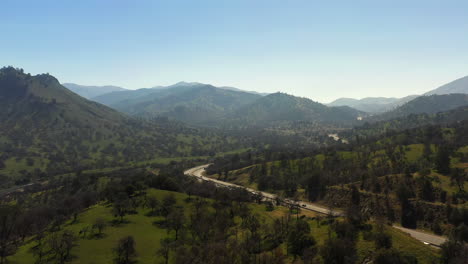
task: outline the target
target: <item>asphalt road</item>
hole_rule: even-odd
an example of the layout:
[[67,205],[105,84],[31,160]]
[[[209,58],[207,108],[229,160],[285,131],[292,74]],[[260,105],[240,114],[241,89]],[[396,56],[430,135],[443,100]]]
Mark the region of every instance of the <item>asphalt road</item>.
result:
[[[211,164],[206,164],[208,165],[204,165],[189,169],[184,172],[185,175],[196,177],[200,180],[213,182],[216,185],[222,187],[242,188],[252,193],[256,194],[260,194],[264,197],[271,200],[277,200],[277,195],[265,192],[263,192],[242,186],[231,183],[218,180],[204,176],[205,169]],[[297,201],[302,209],[304,209],[328,215],[331,214],[334,216],[342,216],[343,214],[342,212],[335,210],[331,210],[328,208],[323,207],[309,202]],[[293,204],[296,202],[290,199],[283,199],[283,203]]]
[[[277,195],[269,193],[259,191],[231,183],[218,180],[204,176],[205,170],[210,164],[206,164],[189,169],[184,172],[185,175],[195,177],[202,181],[208,181],[212,182],[217,186],[222,187],[241,188],[245,189],[251,193],[260,194],[265,198],[272,200],[276,200]],[[417,230],[405,228],[398,226],[393,225],[393,227],[399,230],[408,234],[412,237],[426,244],[434,246],[439,247],[447,240],[445,237],[430,234]],[[334,216],[341,216],[344,214],[341,212],[336,210],[332,210],[309,202],[297,201],[302,209],[304,209],[328,215],[332,214]],[[283,202],[291,204],[295,202],[289,199],[284,199]]]
[[447,238],[440,236],[435,235],[412,229],[405,228],[400,226],[393,225],[393,227],[402,231],[408,234],[412,237],[424,243],[424,244],[428,244],[433,246],[440,247],[443,243],[447,241]]

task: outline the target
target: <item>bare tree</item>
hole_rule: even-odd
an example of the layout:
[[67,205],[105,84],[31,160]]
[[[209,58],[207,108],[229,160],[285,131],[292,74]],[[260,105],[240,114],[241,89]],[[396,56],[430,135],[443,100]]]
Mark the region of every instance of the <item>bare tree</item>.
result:
[[116,248],[114,248],[114,251],[116,255],[115,259],[115,263],[118,264],[129,264],[134,263],[134,259],[136,258],[137,254],[135,247],[135,242],[133,237],[131,236],[126,236],[128,237],[124,237],[119,240]]
[[153,216],[156,212],[156,210],[159,206],[159,200],[154,196],[149,196],[147,199],[147,203],[148,207],[151,209],[151,213]]
[[16,251],[16,247],[12,240],[14,239],[15,234],[15,230],[17,226],[17,220],[20,214],[20,210],[18,206],[12,205],[4,204],[0,206],[0,264],[6,263],[6,258],[11,255]]
[[175,231],[175,240],[178,240],[178,236],[179,230],[183,228],[185,223],[185,218],[184,214],[183,209],[174,209],[176,210],[172,210],[170,214],[167,216],[166,221],[169,228]]
[[98,236],[102,236],[103,231],[106,227],[107,225],[106,221],[102,218],[96,218],[93,225],[93,229],[97,229],[98,233],[97,234]]

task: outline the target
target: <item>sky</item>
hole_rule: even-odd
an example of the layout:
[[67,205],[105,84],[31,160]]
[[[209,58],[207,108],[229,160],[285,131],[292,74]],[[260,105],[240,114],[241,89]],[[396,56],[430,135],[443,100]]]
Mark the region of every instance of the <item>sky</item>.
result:
[[13,65],[33,74],[49,72],[63,83],[70,82],[86,85],[116,85],[131,89],[173,84],[180,81],[199,82],[263,92],[284,92],[322,102],[329,102],[340,97],[362,98],[370,96],[401,97],[411,94],[420,94],[453,80],[468,75],[468,1],[432,0],[333,1],[295,0],[169,0],[165,1],[149,0],[40,0],[2,0],[0,7],[0,66]]

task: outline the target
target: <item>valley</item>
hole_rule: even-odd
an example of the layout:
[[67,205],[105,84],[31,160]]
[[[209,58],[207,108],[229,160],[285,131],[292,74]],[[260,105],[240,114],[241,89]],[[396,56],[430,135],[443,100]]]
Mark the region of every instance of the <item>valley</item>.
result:
[[468,264],[468,22],[468,1],[451,0],[441,1],[223,1],[101,0],[61,1],[1,1],[0,68],[0,264]]
[[[191,259],[204,263],[294,263],[341,263],[343,255],[353,263],[370,261],[377,263],[391,255],[402,263],[427,263],[450,256],[451,252],[463,253],[466,236],[468,176],[467,94],[447,94],[416,97],[388,111],[369,113],[346,106],[328,106],[309,99],[282,93],[263,94],[197,83],[179,83],[169,86],[128,91],[116,86],[72,86],[75,93],[62,86],[56,78],[47,74],[33,76],[20,69],[7,67],[0,70],[0,99],[3,103],[0,118],[0,174],[2,181],[0,215],[11,232],[0,238],[0,257],[12,263],[118,263],[153,263],[186,263]],[[112,91],[91,97],[99,89]],[[106,102],[107,106],[91,100]]]

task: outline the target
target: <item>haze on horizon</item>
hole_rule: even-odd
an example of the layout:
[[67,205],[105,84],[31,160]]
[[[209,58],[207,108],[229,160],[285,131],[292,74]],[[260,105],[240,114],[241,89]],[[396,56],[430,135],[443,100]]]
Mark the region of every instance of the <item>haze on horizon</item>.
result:
[[84,85],[114,85],[132,89],[172,84],[182,81],[208,83],[219,86],[229,86],[261,92],[284,92],[327,103],[339,97],[361,98],[371,96],[401,97],[411,94],[420,94],[468,74],[468,21],[466,17],[468,6],[467,1],[394,1],[386,3],[379,1],[335,1],[331,2],[293,1],[136,1],[113,0],[93,1],[21,1],[5,0],[0,11],[0,22],[2,26],[0,57],[3,65],[14,65],[34,74],[48,72],[63,82],[71,82]]

